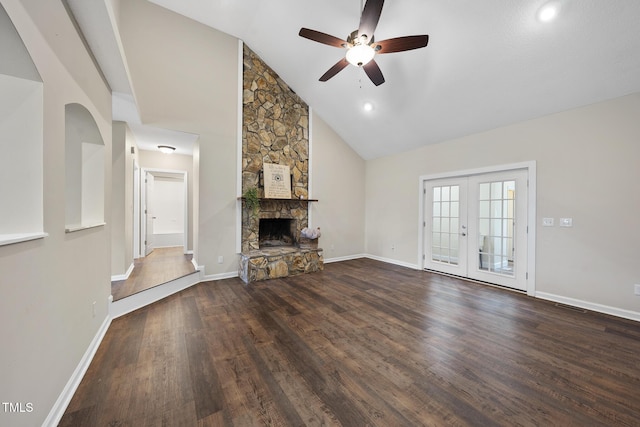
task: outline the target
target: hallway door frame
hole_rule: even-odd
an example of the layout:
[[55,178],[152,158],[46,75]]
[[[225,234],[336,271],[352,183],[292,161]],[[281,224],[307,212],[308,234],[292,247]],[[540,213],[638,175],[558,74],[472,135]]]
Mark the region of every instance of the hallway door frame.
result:
[[[189,226],[188,205],[189,207],[188,176],[187,171],[181,170],[162,169],[152,168],[141,168],[140,185],[140,215],[138,219],[140,226],[140,235],[143,240],[146,235],[146,223],[145,208],[147,203],[145,187],[145,181],[147,173],[182,175],[184,190],[184,208],[183,253],[188,254]],[[145,257],[145,244],[141,241],[141,251],[140,256]]]
[[527,223],[528,236],[527,241],[527,267],[526,290],[527,295],[531,296],[535,296],[535,285],[536,281],[535,266],[536,228],[536,161],[528,161],[510,164],[492,166],[481,168],[448,172],[428,175],[423,175],[419,177],[419,187],[418,240],[418,265],[421,270],[425,269],[426,262],[425,257],[425,245],[424,237],[426,225],[424,221],[425,215],[424,209],[426,196],[424,190],[426,182],[441,179],[449,179],[501,172],[519,169],[526,169],[528,176]]

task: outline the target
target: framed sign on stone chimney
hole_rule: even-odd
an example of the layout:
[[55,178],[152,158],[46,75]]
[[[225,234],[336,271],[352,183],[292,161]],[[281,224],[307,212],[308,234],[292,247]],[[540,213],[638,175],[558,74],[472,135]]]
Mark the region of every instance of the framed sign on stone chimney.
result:
[[291,187],[290,170],[289,166],[269,163],[263,163],[264,175],[264,190],[265,198],[278,199],[291,199]]

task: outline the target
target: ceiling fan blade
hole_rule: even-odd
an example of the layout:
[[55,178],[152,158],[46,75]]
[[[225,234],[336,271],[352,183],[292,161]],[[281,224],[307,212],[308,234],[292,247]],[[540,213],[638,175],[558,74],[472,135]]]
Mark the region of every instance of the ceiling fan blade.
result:
[[[426,46],[429,42],[429,36],[425,35],[421,36],[412,36],[398,37],[391,39],[383,40],[375,43],[377,46],[373,46],[377,53],[385,53],[402,52],[406,50],[419,49]],[[378,51],[378,46],[380,47]]]
[[359,26],[359,35],[367,35],[369,41],[372,39],[382,11],[384,0],[367,0],[362,13]]
[[342,58],[342,59],[329,69],[325,74],[321,76],[319,80],[323,82],[325,82],[334,76],[348,65],[349,65],[349,62],[345,59],[347,58]]
[[344,48],[348,46],[347,42],[343,40],[325,33],[305,28],[301,28],[299,32],[299,36],[321,43],[328,45],[337,47]]
[[373,85],[378,86],[385,82],[384,77],[377,63],[373,59],[362,67],[370,80],[375,84]]
[[377,42],[376,45],[380,46],[380,50],[376,49],[376,53],[380,54],[398,52],[416,49],[426,47],[428,43],[429,37],[428,35],[417,35],[413,36],[408,36],[389,39]]

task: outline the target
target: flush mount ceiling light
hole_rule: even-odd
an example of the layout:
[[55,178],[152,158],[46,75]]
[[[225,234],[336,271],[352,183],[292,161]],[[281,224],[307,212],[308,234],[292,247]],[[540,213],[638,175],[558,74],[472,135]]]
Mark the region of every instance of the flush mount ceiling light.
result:
[[545,4],[540,8],[537,14],[538,20],[542,22],[549,22],[553,20],[557,17],[559,8],[559,2],[553,1]]
[[173,153],[176,149],[175,147],[167,145],[158,145],[158,150],[165,154],[169,154]]
[[373,104],[370,102],[365,102],[363,106],[364,111],[369,112],[373,110]]

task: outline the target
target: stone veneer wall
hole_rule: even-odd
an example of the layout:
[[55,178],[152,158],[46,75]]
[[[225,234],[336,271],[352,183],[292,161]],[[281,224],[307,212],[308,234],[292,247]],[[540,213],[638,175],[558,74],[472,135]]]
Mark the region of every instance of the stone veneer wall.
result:
[[[260,197],[265,196],[259,181],[264,163],[288,165],[292,174],[292,197],[296,199],[308,199],[309,137],[309,107],[288,86],[285,82],[252,51],[244,44],[243,55],[243,112],[242,135],[242,192],[251,187],[258,187]],[[279,200],[275,201],[261,201],[260,218],[287,218],[296,219],[298,236],[301,229],[308,226],[308,209],[307,202]],[[258,220],[243,207],[242,220],[242,253],[258,249]]]

